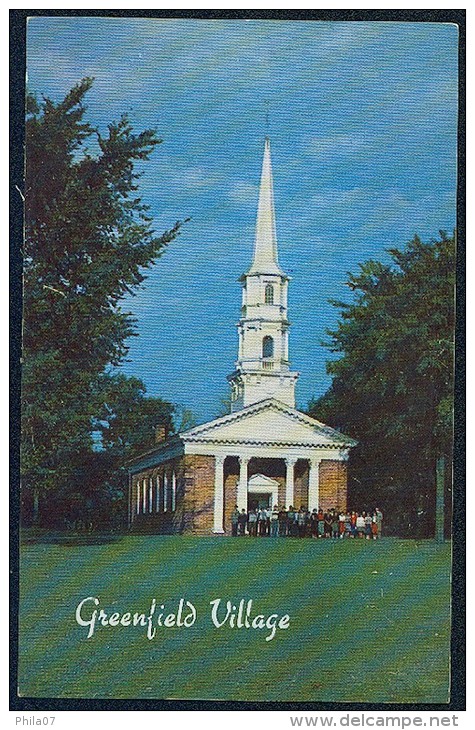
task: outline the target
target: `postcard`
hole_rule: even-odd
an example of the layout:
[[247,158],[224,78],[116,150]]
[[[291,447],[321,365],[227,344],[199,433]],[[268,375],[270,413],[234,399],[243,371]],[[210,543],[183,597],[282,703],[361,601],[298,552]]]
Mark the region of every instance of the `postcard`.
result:
[[454,373],[459,25],[455,23],[403,21],[47,15],[44,10],[27,21],[26,161],[24,187],[21,498],[18,695],[26,698],[173,700],[446,705],[450,700]]

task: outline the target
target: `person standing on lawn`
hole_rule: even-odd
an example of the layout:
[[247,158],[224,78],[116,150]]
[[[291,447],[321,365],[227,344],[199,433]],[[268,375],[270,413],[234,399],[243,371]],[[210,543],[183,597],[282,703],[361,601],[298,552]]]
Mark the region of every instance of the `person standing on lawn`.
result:
[[251,509],[248,515],[248,527],[249,535],[255,537],[257,533],[257,514],[255,509]]
[[370,540],[372,537],[372,518],[371,514],[365,514],[364,512],[365,516],[365,535],[366,539]]
[[324,515],[323,510],[319,507],[318,514],[318,537],[320,538],[324,537]]
[[381,540],[382,534],[382,533],[383,514],[379,508],[380,507],[376,507],[376,511],[375,509],[377,520],[377,530],[378,538],[380,538]]
[[283,505],[280,510],[278,515],[279,527],[279,536],[284,537],[287,535],[288,515],[287,511]]
[[376,511],[373,511],[371,528],[372,532],[372,537],[374,540],[377,539],[378,535],[378,531],[377,518]]
[[270,507],[270,505],[268,505],[266,509],[266,533],[269,537],[271,533],[271,521],[272,511]]
[[299,537],[305,537],[306,515],[306,511],[302,505],[298,513],[298,531]]
[[239,535],[243,536],[244,534],[245,536],[246,529],[246,525],[248,520],[248,516],[244,508],[243,508],[240,514],[238,519],[239,531]]
[[294,515],[294,521],[292,525],[292,536],[297,537],[299,536],[299,521],[298,523],[299,517],[299,512],[297,508],[295,506]]
[[288,514],[288,522],[287,526],[288,534],[289,536],[293,536],[295,535],[296,513],[294,508],[292,505],[289,507]]
[[318,537],[318,513],[316,508],[314,508],[312,512],[310,517],[311,531],[311,537],[315,539]]
[[342,510],[339,515],[339,537],[344,539],[345,535],[345,523],[346,515],[344,511]]
[[365,525],[365,519],[364,514],[359,514],[358,512],[356,522],[357,533],[359,538],[363,538],[364,537]]
[[275,505],[271,513],[270,518],[270,537],[278,537],[279,533],[279,513],[277,505]]
[[266,535],[267,521],[267,511],[264,507],[260,507],[258,514],[258,533],[261,537]]
[[333,539],[337,539],[339,535],[339,518],[337,510],[335,508],[332,513],[332,537]]
[[351,537],[351,516],[348,510],[345,515],[345,533],[347,537]]
[[236,536],[238,535],[239,511],[238,505],[237,504],[231,514],[231,518],[232,536]]
[[306,510],[305,515],[305,536],[307,537],[311,537],[311,512],[308,510]]

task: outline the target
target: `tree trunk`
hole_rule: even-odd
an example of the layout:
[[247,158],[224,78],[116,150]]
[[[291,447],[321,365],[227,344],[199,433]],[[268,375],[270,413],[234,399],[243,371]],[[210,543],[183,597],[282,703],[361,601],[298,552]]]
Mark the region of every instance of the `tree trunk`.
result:
[[37,488],[36,487],[33,491],[33,525],[37,525],[39,521],[39,493]]
[[445,469],[445,456],[441,456],[437,459],[436,472],[436,519],[435,538],[437,543],[444,543],[444,512],[445,514],[444,495]]

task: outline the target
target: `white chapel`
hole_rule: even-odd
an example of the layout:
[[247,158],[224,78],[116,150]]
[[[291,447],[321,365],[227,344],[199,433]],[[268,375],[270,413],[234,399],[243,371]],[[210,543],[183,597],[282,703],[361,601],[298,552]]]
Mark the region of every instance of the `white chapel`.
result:
[[354,440],[295,409],[295,388],[299,373],[291,370],[289,356],[288,277],[279,265],[276,232],[270,142],[266,137],[260,184],[253,258],[250,268],[242,277],[242,305],[238,328],[238,355],[234,371],[227,377],[231,387],[231,414],[169,437],[158,427],[155,448],[129,462],[129,524],[132,529],[162,532],[188,532],[200,534],[226,534],[231,532],[231,513],[237,504],[239,510],[263,505],[330,509],[347,507],[347,459]]

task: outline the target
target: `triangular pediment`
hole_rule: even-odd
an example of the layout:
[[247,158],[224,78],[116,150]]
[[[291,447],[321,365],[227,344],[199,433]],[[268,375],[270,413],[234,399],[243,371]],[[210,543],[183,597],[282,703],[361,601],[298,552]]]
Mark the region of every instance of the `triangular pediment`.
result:
[[271,444],[283,445],[351,447],[357,444],[354,440],[308,416],[274,399],[266,399],[234,413],[196,427],[179,435],[184,442]]
[[250,477],[248,481],[248,491],[263,489],[268,488],[278,488],[279,482],[265,475],[258,473]]

